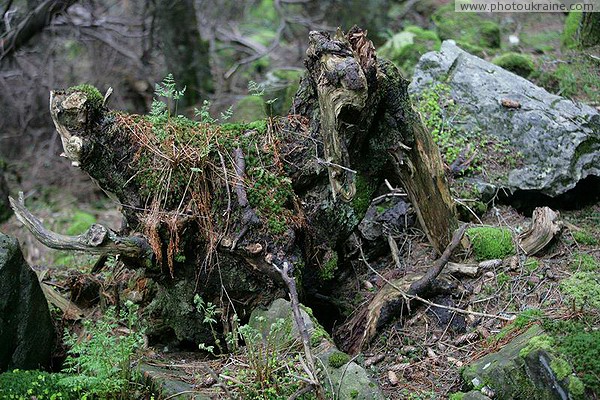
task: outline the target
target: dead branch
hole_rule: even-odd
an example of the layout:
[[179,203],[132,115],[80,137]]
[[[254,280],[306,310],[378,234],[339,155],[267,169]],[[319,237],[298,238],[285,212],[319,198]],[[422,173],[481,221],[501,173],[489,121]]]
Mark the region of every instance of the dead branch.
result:
[[231,249],[233,250],[236,246],[237,242],[239,242],[250,226],[256,225],[260,223],[260,219],[254,210],[253,210],[248,201],[246,191],[244,187],[245,169],[245,158],[243,152],[239,147],[234,150],[234,156],[235,172],[237,177],[235,187],[239,205],[242,209],[242,217],[241,221],[243,226],[239,234],[232,244]]
[[94,224],[85,232],[76,236],[69,236],[56,233],[45,228],[40,220],[36,217],[25,207],[22,192],[20,192],[18,202],[11,197],[9,199],[12,208],[17,218],[34,236],[39,241],[46,246],[55,249],[81,251],[92,254],[120,255],[131,258],[141,260],[151,260],[153,253],[145,238],[136,236],[121,237],[111,230],[99,224]]
[[307,373],[315,390],[316,397],[320,400],[325,400],[324,390],[318,378],[318,373],[315,364],[315,359],[312,353],[309,335],[307,328],[302,316],[295,279],[290,273],[290,268],[288,263],[284,262],[281,268],[273,264],[272,264],[275,269],[281,276],[288,288],[294,319],[302,340],[308,369]]
[[519,236],[520,246],[527,255],[534,255],[543,249],[554,237],[562,228],[562,223],[556,220],[559,218],[559,213],[554,211],[547,207],[539,207],[533,210],[532,222],[530,228]]
[[407,294],[414,295],[418,295],[424,293],[432,286],[434,281],[448,262],[452,253],[460,243],[460,242],[468,225],[464,225],[456,230],[449,245],[445,249],[440,258],[436,260],[432,266],[422,278],[411,284]]

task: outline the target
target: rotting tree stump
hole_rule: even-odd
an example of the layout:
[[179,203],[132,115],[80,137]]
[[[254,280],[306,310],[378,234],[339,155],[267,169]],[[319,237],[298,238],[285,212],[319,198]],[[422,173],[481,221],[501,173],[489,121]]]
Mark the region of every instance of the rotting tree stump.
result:
[[285,286],[275,267],[287,263],[292,266],[299,288],[318,293],[322,272],[343,271],[346,254],[343,245],[359,224],[376,189],[387,179],[392,185],[404,187],[416,211],[419,223],[438,254],[447,246],[458,224],[439,152],[411,105],[407,90],[408,83],[389,61],[377,59],[375,50],[363,31],[354,27],[348,34],[311,32],[306,62],[306,70],[288,117],[238,125],[197,122],[169,114],[166,110],[149,117],[131,115],[107,109],[99,92],[87,86],[51,92],[50,111],[64,148],[64,155],[93,178],[122,208],[128,227],[119,233],[95,227],[81,237],[59,237],[45,229],[14,200],[12,204],[20,219],[37,228],[37,238],[50,247],[123,255],[130,262],[138,256],[137,264],[158,283],[146,313],[164,333],[192,343],[211,342],[211,333],[201,314],[192,308],[195,294],[222,307],[223,329],[235,311],[242,319],[254,307],[285,295]]

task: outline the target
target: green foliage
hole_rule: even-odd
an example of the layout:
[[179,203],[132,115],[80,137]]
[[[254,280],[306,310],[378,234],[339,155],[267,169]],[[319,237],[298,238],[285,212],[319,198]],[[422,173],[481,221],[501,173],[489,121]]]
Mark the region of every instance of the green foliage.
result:
[[600,87],[600,74],[597,73],[598,66],[597,62],[579,52],[572,52],[562,59],[563,62],[559,63],[556,69],[541,73],[537,79],[538,84],[549,91],[565,97],[573,98],[590,103],[597,103],[600,99],[600,92],[596,88]]
[[574,239],[578,244],[594,246],[598,244],[598,239],[586,231],[573,231],[572,235]]
[[72,93],[78,91],[85,93],[87,97],[89,104],[94,108],[99,108],[102,106],[104,98],[98,89],[94,86],[90,84],[81,84],[76,86],[70,87],[67,91],[67,93]]
[[561,39],[563,46],[567,48],[576,48],[578,45],[578,32],[581,19],[583,15],[581,11],[573,11],[568,14],[566,19]]
[[501,43],[500,36],[500,28],[498,24],[492,21],[485,19],[474,13],[456,13],[454,2],[453,2],[441,7],[433,14],[432,19],[436,27],[437,33],[442,40],[450,39],[454,39],[460,47],[464,44],[481,48],[499,48]]
[[325,281],[333,279],[333,278],[338,267],[338,255],[336,252],[332,252],[326,260],[322,266],[319,271],[319,275],[321,279]]
[[[292,341],[291,332],[291,320],[280,318],[273,323],[266,329],[258,329],[250,325],[244,325],[239,328],[239,334],[245,343],[246,358],[249,368],[230,372],[243,384],[239,389],[243,399],[286,399],[300,388],[300,382],[295,376],[304,376],[304,372],[294,356],[296,352],[296,346],[290,345]],[[264,317],[258,317],[258,322],[262,324],[267,322]],[[310,395],[299,398],[308,399]]]
[[[203,323],[209,325],[215,343],[219,350],[219,352],[224,352],[221,346],[221,342],[218,336],[216,329],[217,320],[216,319],[217,315],[220,314],[220,310],[218,310],[216,305],[210,302],[205,302],[203,298],[199,294],[195,294],[193,299],[196,309],[199,313],[203,315]],[[214,346],[207,345],[203,343],[199,343],[199,349],[203,350],[215,355]]]
[[496,57],[492,61],[493,63],[505,69],[523,77],[526,78],[535,70],[535,66],[531,57],[527,55],[513,52],[509,52]]
[[552,360],[550,366],[555,375],[558,380],[562,380],[568,376],[572,374],[572,369],[569,363],[562,358],[558,357]]
[[456,392],[458,393],[451,393],[449,396],[449,400],[462,400],[465,394],[466,393],[460,392]]
[[403,31],[392,36],[383,46],[378,49],[378,56],[390,59],[393,62],[408,76],[412,75],[413,70],[421,56],[428,51],[439,50],[441,46],[441,40],[435,32],[423,29],[416,26],[408,26]]
[[597,271],[600,267],[600,262],[593,256],[589,254],[583,253],[576,253],[573,258],[573,259],[569,265],[572,270],[576,270],[586,272],[590,272]]
[[502,286],[510,281],[510,276],[504,272],[501,272],[497,274],[496,279],[499,286]]
[[560,290],[569,300],[573,302],[573,305],[579,308],[596,309],[600,309],[600,276],[595,272],[576,272],[570,277],[564,280],[560,284]]
[[328,365],[334,368],[339,368],[348,363],[350,359],[349,355],[345,353],[337,351],[331,354],[328,359]]
[[578,331],[558,339],[559,351],[567,356],[581,380],[586,386],[596,393],[600,392],[600,331],[586,331],[582,329]]
[[352,200],[352,206],[356,214],[360,219],[365,214],[371,202],[373,194],[376,189],[375,184],[371,181],[367,179],[362,175],[358,174],[355,181],[356,190],[356,194]]
[[[97,321],[85,320],[83,324],[84,332],[82,336],[75,335],[65,332],[64,343],[70,347],[65,363],[66,367],[64,371],[67,375],[60,379],[59,383],[70,390],[81,394],[107,399],[126,397],[133,375],[132,364],[135,360],[137,351],[142,347],[144,342],[142,329],[134,330],[139,327],[137,313],[137,306],[130,302],[126,302],[126,307],[117,317],[114,308],[108,308],[102,318]],[[119,334],[115,333],[120,320],[128,327],[128,332]]]
[[467,235],[470,241],[476,259],[478,260],[501,259],[509,255],[514,254],[515,249],[513,243],[511,231],[506,228],[484,227],[474,227],[467,230]]
[[535,336],[531,338],[526,346],[520,350],[519,355],[524,358],[528,355],[533,351],[540,350],[544,350],[548,351],[552,350],[552,349],[555,344],[555,340],[550,336],[546,334],[542,334],[544,335]]
[[0,399],[31,400],[29,399],[46,400],[76,400],[80,399],[79,394],[60,384],[65,374],[50,373],[42,371],[32,370],[27,371],[19,370],[14,370],[0,374]]
[[514,321],[502,328],[500,332],[491,338],[497,342],[503,339],[514,332],[518,331],[530,325],[531,323],[542,320],[544,316],[543,312],[538,309],[527,309],[518,314]]

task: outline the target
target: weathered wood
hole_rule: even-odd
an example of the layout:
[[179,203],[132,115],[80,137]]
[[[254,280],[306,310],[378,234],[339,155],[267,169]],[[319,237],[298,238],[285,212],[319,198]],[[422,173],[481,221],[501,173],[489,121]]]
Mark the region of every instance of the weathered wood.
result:
[[41,221],[37,218],[25,207],[21,192],[19,196],[19,201],[15,201],[12,197],[9,197],[9,201],[17,219],[43,244],[48,247],[59,250],[69,250],[80,251],[92,254],[113,255],[119,255],[140,260],[151,261],[153,255],[152,251],[145,238],[139,236],[123,237],[119,236],[111,230],[99,224],[94,224],[85,232],[76,236],[69,236],[56,233],[49,230],[44,227]]
[[559,213],[554,211],[548,207],[537,207],[533,212],[531,226],[519,236],[519,245],[527,255],[533,255],[539,252],[548,245],[553,238],[562,230],[562,222],[558,221]]

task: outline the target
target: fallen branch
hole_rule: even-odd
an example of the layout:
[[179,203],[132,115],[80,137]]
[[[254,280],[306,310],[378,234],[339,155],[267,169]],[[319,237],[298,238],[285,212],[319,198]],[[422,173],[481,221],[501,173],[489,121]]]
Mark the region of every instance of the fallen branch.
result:
[[559,233],[562,228],[562,223],[556,220],[559,218],[559,214],[547,207],[539,207],[533,210],[532,222],[530,228],[519,236],[520,246],[527,255],[534,255],[540,251],[553,239],[555,235]]
[[281,268],[273,264],[272,264],[275,269],[281,276],[288,288],[292,310],[295,322],[302,340],[307,364],[307,373],[310,379],[316,395],[319,400],[325,400],[324,390],[318,378],[318,373],[315,364],[315,359],[312,353],[310,341],[307,328],[302,316],[295,280],[292,274],[290,276],[290,268],[288,263],[284,262]]
[[121,255],[129,258],[148,261],[152,259],[153,253],[146,239],[137,236],[121,237],[111,230],[99,224],[94,224],[85,232],[76,236],[69,236],[56,233],[45,228],[40,220],[36,217],[25,207],[22,192],[20,192],[18,202],[9,196],[9,201],[17,219],[33,234],[35,238],[47,247],[60,250],[68,250],[81,251],[92,254],[111,255]]

